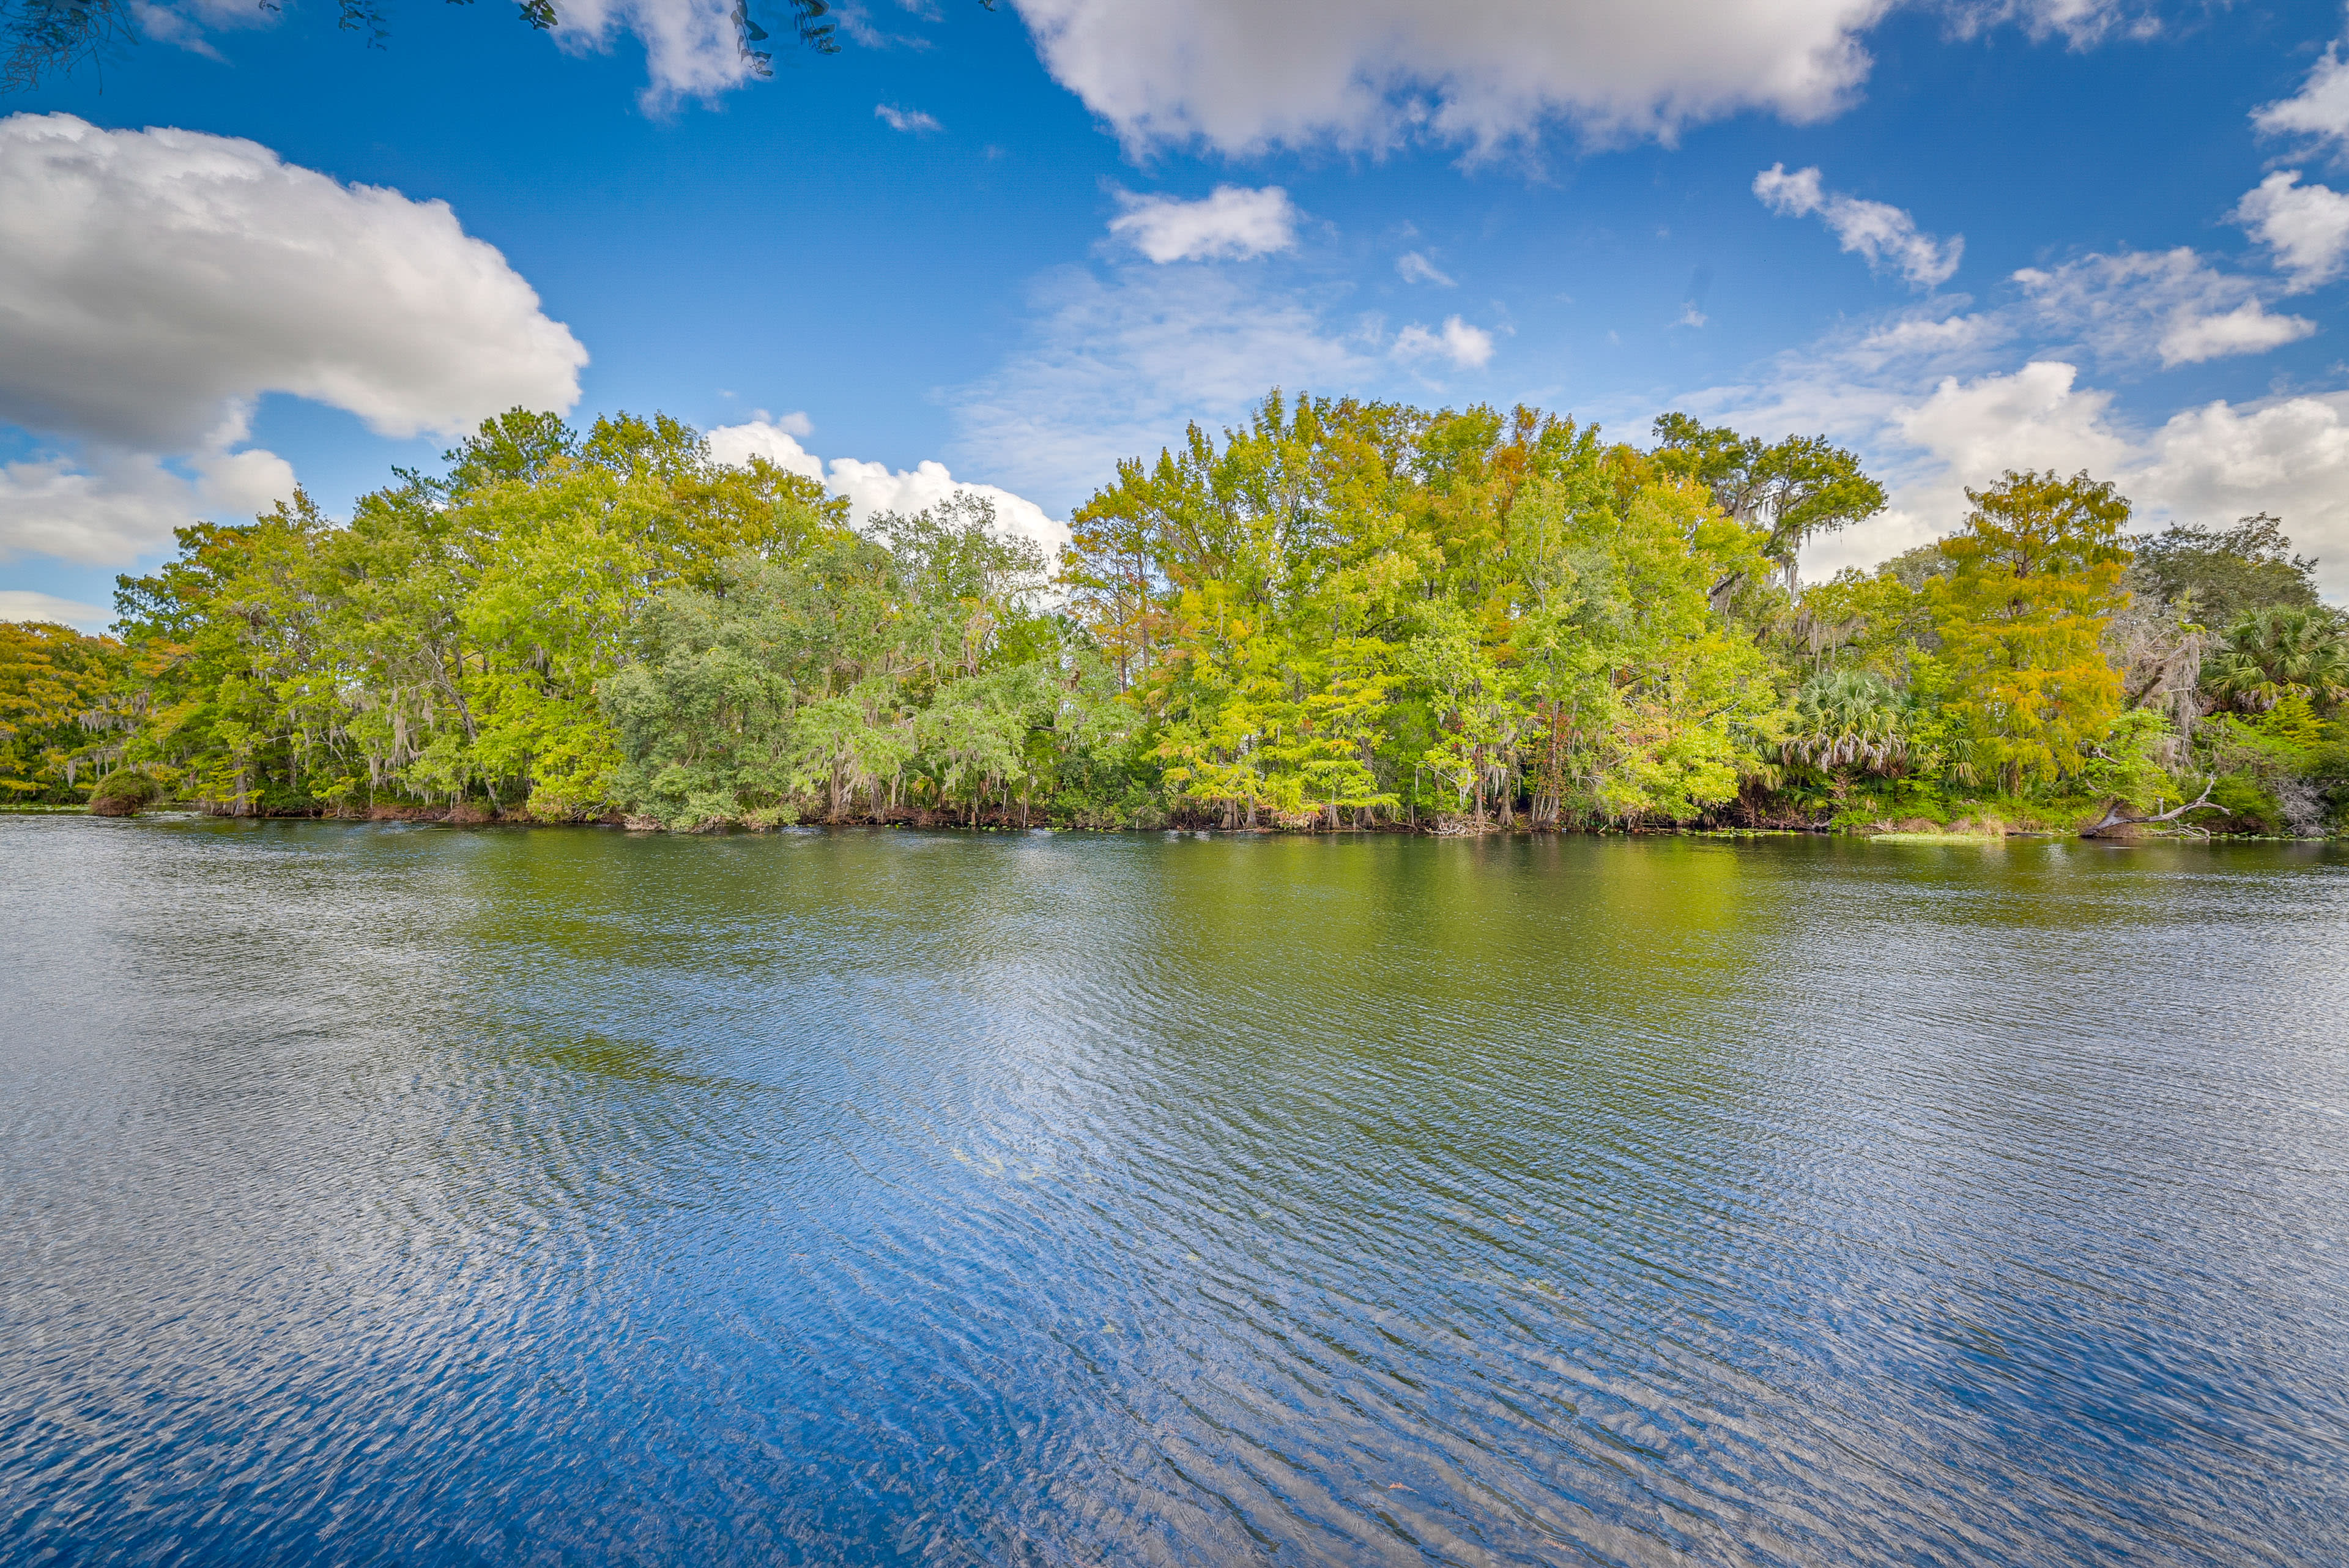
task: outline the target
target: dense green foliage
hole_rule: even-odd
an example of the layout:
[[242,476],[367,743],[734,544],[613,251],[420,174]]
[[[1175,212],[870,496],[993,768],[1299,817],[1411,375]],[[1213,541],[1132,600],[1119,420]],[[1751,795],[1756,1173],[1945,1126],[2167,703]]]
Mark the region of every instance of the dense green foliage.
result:
[[447,811],[461,817],[619,818],[680,828],[854,820],[1476,830],[1712,823],[1809,825],[1970,815],[2054,823],[2150,812],[2209,786],[2214,826],[2312,832],[2349,799],[2349,639],[2272,519],[2129,539],[2127,502],[2089,477],[2017,472],[1982,491],[1951,535],[1878,567],[1804,587],[1792,568],[1803,541],[1878,511],[1884,495],[1850,454],[1815,438],[1765,444],[1671,414],[1646,452],[1532,410],[1444,411],[1275,395],[1246,426],[1129,462],[1077,513],[1059,562],[1003,534],[976,499],[850,528],[843,502],[770,464],[717,465],[695,432],[667,419],[601,419],[582,436],[548,415],[508,414],[450,453],[443,476],[403,472],[336,524],[301,496],[247,525],[191,524],[161,570],[120,584],[117,640],[14,626],[0,639],[0,781],[20,800],[68,801],[165,793],[227,813]]
[[110,701],[122,676],[122,649],[112,639],[85,637],[55,624],[0,622],[0,804],[61,803],[88,798],[89,785],[107,772],[108,735],[115,729]]
[[2160,535],[2132,541],[2142,592],[2191,608],[2198,620],[2210,626],[2230,627],[2248,614],[2271,606],[2314,609],[2320,601],[2310,576],[2316,562],[2292,554],[2279,520],[2263,514],[2246,518],[2229,530],[2174,525]]

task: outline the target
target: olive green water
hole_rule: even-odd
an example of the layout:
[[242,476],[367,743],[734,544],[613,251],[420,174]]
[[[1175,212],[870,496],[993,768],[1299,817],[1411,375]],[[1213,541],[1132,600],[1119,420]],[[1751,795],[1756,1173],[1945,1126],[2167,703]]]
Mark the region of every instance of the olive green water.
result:
[[862,832],[702,839],[582,831],[0,818],[0,1551],[26,1562],[2297,1563],[2349,1560],[2349,865],[2328,847],[1022,836]]

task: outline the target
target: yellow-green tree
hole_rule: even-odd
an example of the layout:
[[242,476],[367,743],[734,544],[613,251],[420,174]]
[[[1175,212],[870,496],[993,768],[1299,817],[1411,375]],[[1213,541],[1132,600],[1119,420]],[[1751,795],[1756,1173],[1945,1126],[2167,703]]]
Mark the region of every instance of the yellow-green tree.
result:
[[1949,694],[1944,704],[1970,772],[2014,794],[2034,783],[2077,774],[2107,736],[2123,706],[2123,680],[2101,646],[2106,625],[2126,600],[2120,581],[2130,556],[2120,537],[2131,508],[2108,482],[2010,470],[1998,483],[1966,494],[1974,506],[1960,532],[1940,544],[1951,570],[1927,585]]
[[0,803],[64,804],[85,798],[117,749],[114,696],[122,670],[122,646],[110,638],[90,637],[53,622],[0,622]]

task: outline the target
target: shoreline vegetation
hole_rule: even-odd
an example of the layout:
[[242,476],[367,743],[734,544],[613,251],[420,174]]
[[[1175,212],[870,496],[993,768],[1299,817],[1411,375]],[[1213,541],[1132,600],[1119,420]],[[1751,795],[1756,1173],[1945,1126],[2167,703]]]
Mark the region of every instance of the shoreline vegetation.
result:
[[[1208,837],[1294,836],[1298,830],[1274,826],[1232,828],[1181,826],[1085,827],[983,817],[975,826],[963,818],[905,811],[884,816],[763,826],[719,822],[675,831],[653,818],[616,815],[540,818],[523,811],[494,816],[462,807],[374,807],[365,811],[335,810],[234,814],[221,811],[212,803],[157,799],[127,805],[44,805],[0,802],[0,815],[167,816],[354,824],[388,823],[466,828],[600,828],[644,834],[680,831],[695,835],[890,829],[1025,836],[1097,833]],[[1965,818],[1948,824],[1915,818],[1795,826],[1713,826],[1675,824],[1633,824],[1558,830],[1584,836],[1716,838],[1847,837],[1881,843],[1930,844],[1988,844],[2021,839],[2090,836],[2110,842],[2323,843],[2341,835],[2182,832],[2161,826],[2086,835],[2076,826]],[[1312,836],[1530,837],[1543,832],[1520,825],[1506,831],[1488,823],[1479,835],[1473,829],[1373,823],[1304,831]]]
[[[152,816],[361,825],[388,823],[464,828],[618,828],[632,834],[811,833],[882,829],[1031,836],[1100,834],[1236,838],[1297,836],[1299,830],[1270,826],[1227,829],[1218,826],[1083,827],[983,819],[976,825],[914,813],[878,817],[770,826],[721,823],[673,830],[653,818],[605,815],[543,819],[521,811],[494,817],[461,807],[374,808],[365,812],[332,811],[230,814],[210,803],[155,800],[128,807],[0,803],[0,815]],[[1928,845],[1988,845],[2016,839],[2044,840],[2090,836],[2105,842],[2290,843],[2318,845],[2342,835],[2186,832],[2136,827],[2094,834],[2037,824],[1962,820],[1947,825],[1912,819],[1802,826],[1717,826],[1642,824],[1545,830],[1593,837],[1743,839],[1843,837],[1878,843]],[[1511,838],[1537,836],[1545,831],[1519,826],[1506,831],[1489,824],[1481,831],[1384,824],[1303,830],[1304,836],[1331,839],[1371,836]]]
[[2328,836],[2349,813],[2349,618],[2323,602],[2277,518],[2129,535],[2127,500],[2090,475],[2008,472],[1940,537],[1876,567],[1804,585],[1794,566],[1805,543],[1882,511],[1883,489],[1824,437],[1765,442],[1671,413],[1644,450],[1537,410],[1423,410],[1273,393],[1245,425],[1128,462],[1077,512],[1058,560],[1004,531],[979,497],[850,526],[845,500],[771,463],[717,464],[698,432],[668,418],[601,417],[585,432],[522,410],[486,422],[435,474],[402,470],[336,524],[301,493],[248,525],[190,524],[156,573],[119,578],[113,635],[0,622],[0,804],[129,815],[171,802],[218,815],[616,825],[669,831],[764,830],[799,824],[1291,832],[1826,831],[1927,842],[2044,833],[2101,836]]

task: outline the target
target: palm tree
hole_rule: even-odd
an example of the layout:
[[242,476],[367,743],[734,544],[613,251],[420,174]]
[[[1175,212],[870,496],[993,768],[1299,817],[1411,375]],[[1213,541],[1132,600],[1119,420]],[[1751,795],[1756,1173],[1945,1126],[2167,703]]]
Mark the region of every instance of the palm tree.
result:
[[2245,615],[2229,628],[2204,665],[2204,684],[2220,706],[2248,711],[2267,711],[2289,698],[2301,697],[2323,709],[2349,697],[2349,638],[2326,612],[2298,607],[2272,607]]
[[1885,771],[1906,756],[1906,704],[1899,691],[1882,677],[1849,668],[1820,671],[1803,683],[1795,699],[1796,728],[1779,746],[1784,758],[1829,771],[1857,763],[1875,771]]

